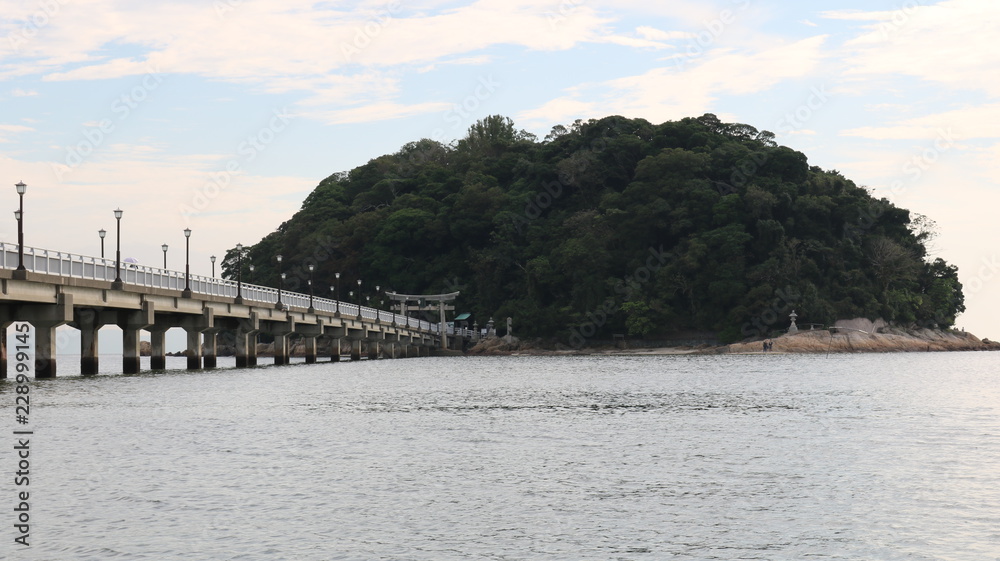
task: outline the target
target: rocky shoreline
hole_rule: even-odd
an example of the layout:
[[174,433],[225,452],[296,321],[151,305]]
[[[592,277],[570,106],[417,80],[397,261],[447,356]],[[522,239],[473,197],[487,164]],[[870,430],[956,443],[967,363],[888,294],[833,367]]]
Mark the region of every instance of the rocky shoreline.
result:
[[[1000,343],[986,339],[982,340],[970,333],[959,331],[927,329],[902,329],[885,327],[877,331],[867,332],[857,329],[839,328],[801,331],[770,339],[774,343],[769,353],[855,353],[977,351],[1000,351]],[[468,352],[473,355],[661,355],[688,354],[763,354],[763,339],[724,345],[679,346],[652,348],[634,348],[594,347],[571,348],[565,347],[545,348],[537,343],[515,341],[508,343],[498,337],[480,342]]]

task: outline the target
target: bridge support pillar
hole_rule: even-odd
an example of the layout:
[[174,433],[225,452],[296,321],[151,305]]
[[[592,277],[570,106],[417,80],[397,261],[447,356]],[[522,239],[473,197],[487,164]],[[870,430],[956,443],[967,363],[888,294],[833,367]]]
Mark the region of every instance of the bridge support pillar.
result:
[[259,316],[255,313],[251,313],[249,319],[240,319],[238,325],[234,333],[235,337],[236,355],[236,367],[241,368],[256,366],[257,362],[256,347],[257,334],[259,329]]
[[216,330],[209,330],[204,332],[203,340],[204,352],[203,362],[206,369],[212,368],[216,368],[217,364],[217,355],[218,333]]
[[368,360],[377,360],[379,357],[379,341],[374,339],[367,342],[368,347],[367,348]]
[[357,341],[351,341],[351,349],[350,356],[352,361],[357,361],[361,360],[361,350],[362,342],[359,338]]
[[341,359],[341,338],[334,338],[331,343],[331,362],[339,362]]
[[52,378],[56,377],[56,343],[55,330],[56,326],[48,323],[35,325],[35,378]]
[[0,328],[0,379],[7,379],[8,366],[7,357],[7,324]]
[[305,350],[305,364],[316,364],[316,337],[312,336],[307,336],[303,338]]
[[91,309],[74,310],[74,322],[80,331],[80,375],[96,375],[99,371],[99,338],[98,334],[102,324],[96,311]]
[[117,324],[122,329],[123,337],[123,374],[137,374],[140,370],[140,331],[155,323],[155,316],[153,302],[142,302],[142,310],[122,311],[118,313]]
[[166,370],[166,354],[165,333],[167,328],[149,328],[151,343],[150,366],[151,370]]
[[190,328],[186,330],[186,346],[187,370],[198,370],[202,368],[201,332],[195,328]]
[[288,334],[275,334],[274,337],[273,347],[274,363],[276,365],[283,365],[288,364],[289,360],[288,345]]
[[214,311],[210,308],[205,307],[202,311],[202,315],[185,318],[182,323],[181,327],[185,329],[187,337],[186,353],[187,357],[187,370],[200,370],[202,367],[202,356],[201,333],[212,330],[213,335],[216,331],[214,328]]
[[[5,327],[13,323],[10,318],[15,317],[20,321],[31,323],[35,329],[35,378],[54,378],[56,374],[56,348],[55,327],[73,322],[73,311],[72,296],[68,294],[58,294],[56,304],[30,304],[8,307],[4,307],[0,312],[0,327]],[[6,340],[4,340],[4,353],[6,348]],[[5,367],[3,376],[7,376]]]

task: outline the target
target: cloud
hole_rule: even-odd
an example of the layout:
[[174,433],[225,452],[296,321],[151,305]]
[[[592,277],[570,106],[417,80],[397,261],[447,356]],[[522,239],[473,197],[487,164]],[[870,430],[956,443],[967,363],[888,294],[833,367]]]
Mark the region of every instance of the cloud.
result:
[[386,101],[361,106],[329,111],[316,111],[305,115],[329,124],[343,124],[373,122],[381,121],[437,112],[444,112],[452,108],[451,104],[436,102],[429,102],[407,105]]
[[14,125],[0,124],[0,143],[13,142],[13,137],[20,133],[35,131],[33,128],[21,125]]
[[30,97],[39,95],[37,91],[30,90],[26,90],[19,88],[17,88],[11,91],[12,97]]
[[646,118],[657,122],[704,113],[713,109],[713,102],[722,95],[747,95],[765,90],[785,80],[800,78],[813,72],[825,55],[822,49],[826,36],[819,36],[753,53],[741,53],[720,49],[707,53],[697,60],[679,69],[675,66],[659,67],[639,75],[625,77],[596,84],[584,84],[567,90],[567,95],[550,101],[535,109],[523,112],[519,117],[538,124],[561,122],[573,117],[615,114]]
[[879,140],[898,139],[923,139],[936,137],[943,131],[950,131],[951,135],[961,139],[987,139],[1000,137],[1000,102],[979,106],[971,106],[939,113],[901,120],[882,126],[875,125],[845,130],[841,134],[847,136],[853,136]]
[[1000,95],[1000,78],[994,70],[1000,65],[1000,49],[996,48],[994,38],[1000,34],[1000,5],[990,0],[947,0],[937,4],[924,6],[913,2],[895,11],[859,12],[823,12],[824,18],[869,22],[858,36],[846,43],[846,75],[861,80],[874,76],[907,75],[951,88],[983,90],[992,95]]

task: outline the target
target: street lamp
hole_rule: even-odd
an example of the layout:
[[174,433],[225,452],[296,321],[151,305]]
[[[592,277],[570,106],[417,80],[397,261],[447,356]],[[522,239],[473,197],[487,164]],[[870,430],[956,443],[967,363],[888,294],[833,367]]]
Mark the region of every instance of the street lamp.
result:
[[120,222],[124,212],[119,208],[113,211],[116,221],[116,277],[112,285],[112,289],[123,290],[124,284],[120,276],[121,266],[121,260],[120,243],[121,239],[120,230]]
[[248,265],[248,267],[250,274],[250,283],[253,284],[254,282],[254,275],[255,267],[252,263]]
[[167,257],[168,245],[164,243],[164,244],[160,245],[163,252],[163,269],[166,270],[167,268]]
[[335,311],[339,316],[339,298],[341,294],[340,285],[340,273],[336,271],[335,276],[337,287],[335,297],[336,306]]
[[[378,297],[380,294],[380,285],[376,285],[376,296]],[[382,308],[380,307],[382,306],[378,305],[379,308]]]
[[235,300],[236,303],[241,304],[243,301],[241,293],[242,275],[242,256],[243,246],[239,242],[236,246],[238,260],[237,269],[237,296]]
[[212,277],[215,278],[215,270],[216,256],[213,255],[209,257],[212,265]]
[[311,262],[308,266],[310,276],[308,280],[309,290],[309,302],[308,313],[315,313],[313,298],[314,300],[313,278],[313,274],[315,267]]
[[[17,192],[19,196],[19,209],[16,215],[18,226],[19,265],[16,270],[24,272],[26,269],[24,263],[23,221],[24,217],[23,210],[23,201],[27,186],[20,180],[15,186]],[[18,276],[24,275],[26,273],[19,273]]]
[[185,270],[185,288],[182,293],[182,297],[187,298],[192,298],[192,292],[190,286],[190,243],[191,229],[187,227],[184,231],[186,248],[185,263],[186,261]]
[[[277,300],[276,305],[276,309],[280,310],[284,307],[281,301],[281,295],[283,286],[283,282],[285,278],[285,274],[282,272],[279,277],[279,284]],[[281,254],[276,255],[276,259],[278,263],[279,273],[281,269],[281,265],[283,258]]]
[[360,314],[361,297],[362,293],[361,290],[362,280],[358,278],[357,282],[358,288],[358,292],[359,300],[358,298],[359,312],[359,316]]
[[103,259],[105,256],[105,249],[104,240],[107,233],[103,228],[98,231],[99,236],[101,240],[101,258]]

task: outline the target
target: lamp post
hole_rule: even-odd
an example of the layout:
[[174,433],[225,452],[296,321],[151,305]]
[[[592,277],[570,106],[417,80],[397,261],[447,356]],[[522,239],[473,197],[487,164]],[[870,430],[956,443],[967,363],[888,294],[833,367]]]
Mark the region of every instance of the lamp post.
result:
[[182,297],[191,299],[192,293],[190,286],[190,243],[191,229],[187,227],[184,231],[186,248],[185,263],[185,288],[182,293]]
[[20,272],[16,275],[21,278],[25,278],[26,270],[24,263],[23,219],[24,221],[23,205],[24,195],[26,191],[26,185],[20,180],[15,186],[17,194],[19,195],[19,210],[15,213],[18,225],[18,246],[19,264],[16,270]]
[[163,269],[166,270],[167,268],[167,257],[168,245],[164,243],[164,244],[160,245],[163,252]]
[[242,304],[243,302],[241,291],[242,277],[242,255],[243,247],[241,243],[237,243],[236,247],[238,260],[237,267],[237,295],[235,301],[238,304]]
[[313,274],[315,267],[311,262],[308,266],[310,276],[308,280],[309,292],[309,302],[308,313],[315,313],[314,303]]
[[120,290],[125,286],[120,276],[121,266],[121,260],[120,243],[121,239],[120,222],[124,212],[119,208],[113,211],[116,221],[116,277],[112,285],[112,289]]
[[360,314],[360,309],[362,292],[361,291],[362,280],[358,278],[357,282],[358,288],[358,292],[359,300],[358,298],[359,312],[359,316]]
[[98,232],[101,242],[101,258],[103,259],[105,256],[105,249],[104,240],[107,233],[103,228],[98,231]]
[[[376,297],[378,298],[380,295],[380,285],[376,285]],[[376,304],[379,309],[382,307],[377,299],[377,304]]]
[[[285,275],[282,271],[279,276],[279,284],[277,300],[276,305],[276,309],[280,310],[284,307],[281,301],[281,296]],[[282,255],[278,254],[276,258],[278,265],[279,273],[281,269],[281,264],[283,259]]]
[[250,283],[253,284],[254,282],[254,275],[255,267],[252,263],[248,265],[248,267],[250,274]]
[[212,277],[215,278],[215,270],[216,256],[213,255],[209,257],[212,265]]
[[336,271],[335,276],[337,286],[335,294],[335,307],[336,305],[335,312],[339,317],[339,298],[341,294],[340,287],[340,273]]

